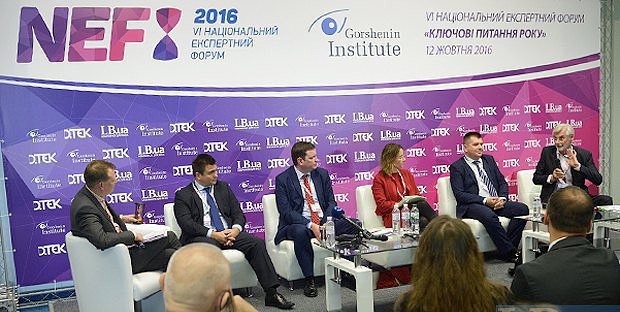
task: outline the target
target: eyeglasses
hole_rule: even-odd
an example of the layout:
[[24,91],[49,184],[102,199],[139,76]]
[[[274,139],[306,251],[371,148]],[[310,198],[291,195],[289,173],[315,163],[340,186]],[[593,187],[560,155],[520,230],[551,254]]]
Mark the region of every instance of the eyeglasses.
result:
[[[227,290],[223,292],[221,296],[219,298],[220,306],[220,310],[218,311],[230,312],[234,312],[234,307],[233,300],[234,294],[231,288],[228,288]],[[227,293],[228,295],[224,301],[224,297]]]

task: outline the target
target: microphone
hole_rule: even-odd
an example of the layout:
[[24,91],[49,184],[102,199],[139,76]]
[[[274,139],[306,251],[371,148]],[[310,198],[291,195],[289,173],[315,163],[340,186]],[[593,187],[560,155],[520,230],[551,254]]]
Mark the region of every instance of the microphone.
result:
[[337,219],[341,219],[352,225],[356,229],[360,232],[365,239],[371,239],[383,241],[387,241],[388,239],[387,235],[384,234],[380,235],[374,235],[368,230],[364,229],[358,224],[349,218],[346,217],[343,209],[337,206],[332,208],[332,217]]
[[139,248],[141,249],[145,249],[145,246],[143,242],[140,242],[138,245]]

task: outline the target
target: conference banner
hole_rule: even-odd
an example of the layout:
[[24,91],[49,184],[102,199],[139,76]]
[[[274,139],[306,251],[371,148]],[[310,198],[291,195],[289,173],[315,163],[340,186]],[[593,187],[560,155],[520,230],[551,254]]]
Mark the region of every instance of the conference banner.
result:
[[217,159],[219,179],[230,183],[248,220],[245,231],[264,238],[262,195],[274,193],[276,175],[293,164],[289,150],[296,141],[307,141],[316,144],[321,166],[329,170],[337,203],[351,216],[356,216],[356,187],[370,184],[378,171],[382,147],[389,142],[404,146],[407,168],[414,174],[419,192],[437,209],[436,178],[449,174],[449,165],[463,155],[462,138],[468,130],[483,133],[485,152],[494,156],[507,180],[512,202],[517,199],[516,171],[535,168],[542,148],[553,143],[551,129],[560,122],[576,127],[576,145],[591,151],[597,160],[599,151],[599,2],[594,0],[504,1],[391,1],[387,4],[374,1],[79,1],[9,1],[1,5],[0,18],[5,21],[0,48],[0,133],[7,194],[15,268],[20,287],[72,280],[63,236],[70,230],[69,211],[72,198],[84,185],[83,170],[93,159],[105,159],[117,165],[118,185],[106,199],[118,213],[131,214],[137,201],[145,203],[145,222],[164,224],[163,205],[174,201],[174,192],[192,181],[191,160],[200,153],[209,153]]

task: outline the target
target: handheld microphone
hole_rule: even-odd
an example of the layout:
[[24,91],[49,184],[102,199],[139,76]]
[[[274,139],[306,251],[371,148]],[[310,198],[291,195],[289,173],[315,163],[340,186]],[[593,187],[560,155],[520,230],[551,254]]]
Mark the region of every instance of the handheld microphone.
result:
[[145,246],[143,242],[140,242],[138,245],[139,248],[141,249],[145,249]]

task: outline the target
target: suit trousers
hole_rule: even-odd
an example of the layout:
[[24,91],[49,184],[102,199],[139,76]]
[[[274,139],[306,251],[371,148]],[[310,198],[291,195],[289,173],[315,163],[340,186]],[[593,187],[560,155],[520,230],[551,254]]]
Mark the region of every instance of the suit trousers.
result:
[[[519,243],[521,239],[522,232],[526,224],[525,220],[513,218],[514,216],[529,215],[529,209],[525,204],[517,202],[506,202],[503,209],[494,210],[483,204],[473,204],[467,205],[466,211],[462,218],[468,218],[475,219],[482,223],[490,237],[496,246],[500,254],[506,254],[518,248]],[[511,219],[506,231],[502,226],[498,216],[506,217]]]
[[196,237],[190,242],[202,242],[214,245],[223,250],[230,249],[238,250],[242,252],[255,272],[259,282],[264,290],[277,287],[279,286],[278,277],[272,262],[266,250],[265,242],[261,239],[251,235],[246,232],[240,232],[232,246],[224,246],[214,239],[209,237]]
[[166,238],[162,238],[152,242],[145,243],[145,248],[140,248],[137,246],[130,247],[129,250],[133,274],[149,271],[166,271],[168,262],[169,262],[170,258],[175,251],[181,247],[181,245],[174,232],[168,231]]

